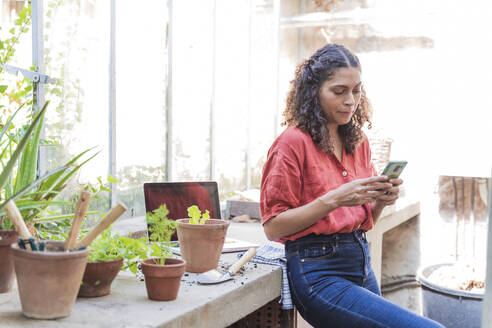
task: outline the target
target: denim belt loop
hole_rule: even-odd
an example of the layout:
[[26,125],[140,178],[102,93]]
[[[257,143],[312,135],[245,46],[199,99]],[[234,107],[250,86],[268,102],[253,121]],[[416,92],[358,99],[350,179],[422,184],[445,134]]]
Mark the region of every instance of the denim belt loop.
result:
[[338,233],[335,233],[335,248],[338,248],[339,247],[338,240],[339,242],[339,237]]
[[366,231],[362,230],[362,235],[365,240],[367,240],[366,235]]

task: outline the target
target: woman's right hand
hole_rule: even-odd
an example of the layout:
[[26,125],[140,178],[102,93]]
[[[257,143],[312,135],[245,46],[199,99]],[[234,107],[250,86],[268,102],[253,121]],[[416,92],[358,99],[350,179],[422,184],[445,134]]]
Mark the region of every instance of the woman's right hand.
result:
[[388,182],[388,177],[382,176],[375,176],[367,178],[355,180],[342,185],[336,189],[329,192],[319,198],[324,204],[335,204],[335,207],[350,206],[358,206],[375,201],[377,197],[382,195],[389,189],[394,186]]

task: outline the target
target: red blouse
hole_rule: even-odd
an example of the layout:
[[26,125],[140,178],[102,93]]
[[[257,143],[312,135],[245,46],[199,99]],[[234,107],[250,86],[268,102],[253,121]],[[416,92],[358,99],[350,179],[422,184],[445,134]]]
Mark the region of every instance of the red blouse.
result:
[[[377,175],[374,166],[371,161],[371,153],[367,138],[358,146],[352,154],[348,154],[343,150],[342,164],[335,156],[329,155],[319,150],[308,134],[295,127],[288,127],[275,141],[269,150],[266,163],[263,168],[261,187],[260,209],[263,223],[276,216],[285,210],[299,207],[350,181]],[[311,226],[304,230],[278,240],[283,243],[287,240],[294,240],[312,233],[317,234],[347,233],[359,229],[367,231],[373,227],[372,212],[369,203],[362,206],[337,208]]]

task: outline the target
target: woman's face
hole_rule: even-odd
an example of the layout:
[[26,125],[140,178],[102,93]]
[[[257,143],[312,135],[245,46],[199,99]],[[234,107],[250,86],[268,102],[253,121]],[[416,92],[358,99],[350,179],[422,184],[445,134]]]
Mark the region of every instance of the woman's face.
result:
[[360,72],[358,68],[350,67],[344,67],[336,70],[331,79],[324,82],[320,88],[319,93],[319,98],[321,106],[329,125],[343,125],[349,123],[361,99],[361,87]]

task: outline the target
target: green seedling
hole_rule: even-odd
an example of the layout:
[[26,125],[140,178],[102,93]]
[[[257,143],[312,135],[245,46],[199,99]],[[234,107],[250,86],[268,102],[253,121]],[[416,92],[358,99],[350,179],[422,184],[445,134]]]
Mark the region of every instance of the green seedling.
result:
[[188,211],[189,221],[190,224],[205,224],[206,221],[210,219],[210,215],[208,210],[205,210],[205,213],[202,214],[198,206],[194,205],[190,206],[187,210]]
[[176,230],[179,223],[167,217],[169,213],[166,204],[162,204],[159,208],[146,214],[147,224],[148,222],[149,239],[155,243],[150,246],[150,256],[159,259],[157,264],[164,265],[166,259],[172,257],[172,253],[163,245],[169,244],[172,236]]
[[162,204],[159,208],[153,211],[146,214],[146,219],[149,226],[149,237],[151,241],[156,242],[169,242],[171,239],[171,237],[177,229],[178,223],[175,221],[167,218],[169,212],[167,208],[166,204]]

